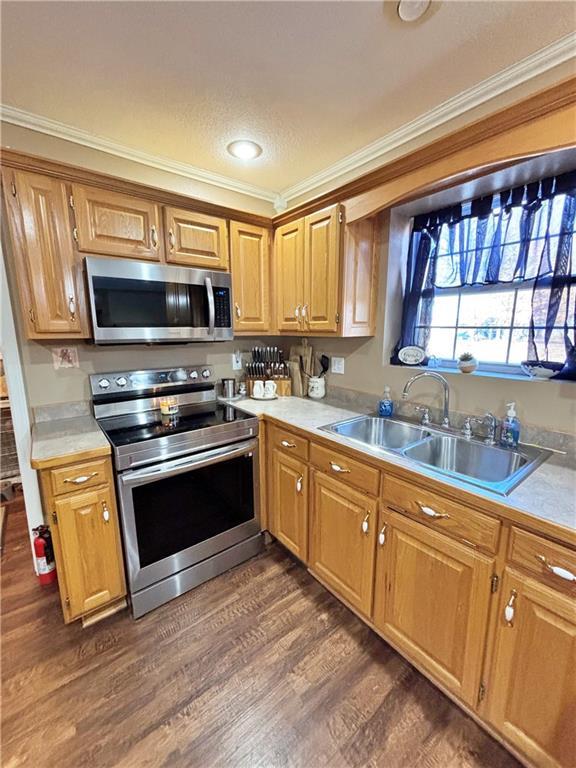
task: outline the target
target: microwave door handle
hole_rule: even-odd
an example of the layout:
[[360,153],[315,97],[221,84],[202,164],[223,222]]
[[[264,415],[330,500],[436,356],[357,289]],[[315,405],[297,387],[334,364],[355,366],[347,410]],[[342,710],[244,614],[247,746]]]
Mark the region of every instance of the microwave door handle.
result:
[[205,284],[207,292],[209,315],[209,334],[214,336],[215,330],[215,310],[214,293],[211,278],[206,276],[205,280]]

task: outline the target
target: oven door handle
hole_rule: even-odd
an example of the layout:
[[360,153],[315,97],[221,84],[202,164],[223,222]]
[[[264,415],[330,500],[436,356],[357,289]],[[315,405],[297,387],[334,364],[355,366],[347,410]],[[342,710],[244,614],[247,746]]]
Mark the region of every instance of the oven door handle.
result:
[[214,336],[215,330],[215,307],[214,294],[211,277],[205,277],[205,284],[207,292],[208,307],[209,313],[209,334]]
[[120,476],[120,482],[125,487],[134,487],[154,481],[169,478],[193,470],[223,462],[247,454],[256,452],[258,448],[258,441],[254,439],[237,444],[232,447],[226,446],[191,456],[166,462],[156,466],[126,472]]

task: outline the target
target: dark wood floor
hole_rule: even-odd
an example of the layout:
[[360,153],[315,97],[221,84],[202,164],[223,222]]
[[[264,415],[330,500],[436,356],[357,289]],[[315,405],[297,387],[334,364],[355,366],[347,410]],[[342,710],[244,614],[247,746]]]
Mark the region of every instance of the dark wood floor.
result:
[[23,511],[11,511],[8,518],[2,566],[2,765],[6,768],[67,768],[116,766],[204,768],[401,768],[517,768],[518,763],[398,655],[277,547],[135,622],[125,612],[87,630],[63,625],[56,591],[42,591],[31,572]]

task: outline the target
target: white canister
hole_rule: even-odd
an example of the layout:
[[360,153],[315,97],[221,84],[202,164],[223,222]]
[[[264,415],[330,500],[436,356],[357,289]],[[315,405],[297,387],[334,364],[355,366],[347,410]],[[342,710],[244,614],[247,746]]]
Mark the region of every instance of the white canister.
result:
[[308,387],[308,397],[315,399],[321,399],[325,397],[326,391],[326,385],[324,377],[313,377],[315,376],[309,378]]
[[276,396],[277,386],[275,382],[271,380],[267,380],[264,385],[264,396],[272,399]]
[[254,397],[258,398],[262,398],[264,395],[264,382],[261,380],[256,380],[253,384],[253,389],[252,393]]

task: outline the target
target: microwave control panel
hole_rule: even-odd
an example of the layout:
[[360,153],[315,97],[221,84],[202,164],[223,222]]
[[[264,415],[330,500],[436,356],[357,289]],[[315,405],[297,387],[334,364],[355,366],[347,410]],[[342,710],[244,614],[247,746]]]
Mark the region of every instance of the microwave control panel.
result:
[[230,292],[229,288],[218,287],[213,289],[214,294],[215,316],[215,326],[219,328],[227,328],[231,327],[230,296]]

